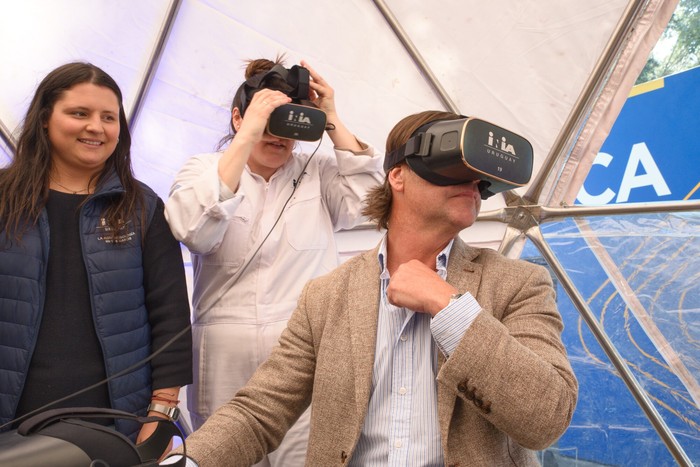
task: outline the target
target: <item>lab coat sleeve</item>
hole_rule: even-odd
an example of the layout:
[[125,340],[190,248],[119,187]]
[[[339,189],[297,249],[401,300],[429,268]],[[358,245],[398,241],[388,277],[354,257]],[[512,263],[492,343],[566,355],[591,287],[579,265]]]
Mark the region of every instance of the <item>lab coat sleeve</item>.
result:
[[355,153],[351,151],[335,148],[335,158],[326,159],[320,166],[322,190],[335,230],[348,229],[360,224],[364,219],[361,214],[363,201],[370,189],[384,182],[383,159],[383,154],[358,138],[365,150]]
[[234,215],[245,195],[240,191],[234,194],[218,177],[218,161],[221,153],[214,153],[195,156],[188,160],[176,176],[165,206],[165,213],[174,237],[185,244],[192,253],[206,255],[214,252],[219,248],[226,232],[230,220]]

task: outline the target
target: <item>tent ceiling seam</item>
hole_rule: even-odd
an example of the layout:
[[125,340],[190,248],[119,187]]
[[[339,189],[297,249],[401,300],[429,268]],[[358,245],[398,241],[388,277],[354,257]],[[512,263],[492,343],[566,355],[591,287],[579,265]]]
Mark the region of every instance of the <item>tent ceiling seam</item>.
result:
[[447,109],[456,114],[461,114],[458,108],[432,71],[405,31],[387,5],[385,1],[381,0],[373,0],[374,4],[381,13],[409,55],[420,70],[423,76],[428,82],[433,90],[444,104]]
[[161,27],[155,47],[149,59],[145,74],[141,82],[132,108],[130,114],[127,118],[130,130],[134,127],[140,113],[143,104],[153,81],[164,50],[171,32],[182,2],[181,0],[172,0],[165,19]]
[[536,180],[525,195],[526,198],[536,202],[541,197],[543,188],[555,170],[558,162],[561,162],[560,167],[565,165],[559,159],[569,159],[562,156],[571,151],[574,143],[590,114],[594,105],[614,67],[623,47],[629,39],[637,20],[647,7],[649,0],[636,0],[628,5],[609,42],[606,46],[576,102],[569,116],[555,140],[549,153],[540,169]]

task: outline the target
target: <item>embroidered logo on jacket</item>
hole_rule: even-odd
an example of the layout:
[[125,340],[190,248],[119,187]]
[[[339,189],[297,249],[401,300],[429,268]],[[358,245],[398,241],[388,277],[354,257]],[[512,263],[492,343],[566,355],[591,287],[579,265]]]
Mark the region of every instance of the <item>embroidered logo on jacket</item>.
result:
[[96,230],[98,235],[97,238],[99,241],[103,241],[108,244],[121,244],[129,242],[135,237],[136,233],[134,229],[132,220],[126,221],[120,220],[118,229],[116,233],[113,233],[112,227],[107,224],[107,220],[105,218],[101,218]]

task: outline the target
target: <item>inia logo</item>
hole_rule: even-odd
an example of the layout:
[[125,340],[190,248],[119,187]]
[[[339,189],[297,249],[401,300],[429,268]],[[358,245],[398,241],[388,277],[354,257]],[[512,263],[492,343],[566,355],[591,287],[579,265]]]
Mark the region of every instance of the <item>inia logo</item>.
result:
[[298,115],[293,111],[295,110],[290,110],[288,116],[288,121],[298,123],[311,125],[311,121],[310,118],[304,115],[304,112],[300,112]]
[[505,137],[501,137],[499,140],[496,136],[495,138],[493,131],[489,131],[488,144],[490,146],[504,152],[507,152],[515,156],[516,154],[514,147],[510,144],[508,144]]

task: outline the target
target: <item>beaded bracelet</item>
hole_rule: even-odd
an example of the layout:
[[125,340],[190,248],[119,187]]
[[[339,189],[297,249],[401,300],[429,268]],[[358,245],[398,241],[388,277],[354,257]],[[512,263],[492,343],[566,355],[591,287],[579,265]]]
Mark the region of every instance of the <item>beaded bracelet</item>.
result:
[[158,401],[171,403],[176,404],[176,405],[180,403],[180,400],[174,399],[169,399],[161,397],[157,396],[159,395],[155,395],[150,399],[153,401]]

